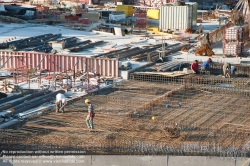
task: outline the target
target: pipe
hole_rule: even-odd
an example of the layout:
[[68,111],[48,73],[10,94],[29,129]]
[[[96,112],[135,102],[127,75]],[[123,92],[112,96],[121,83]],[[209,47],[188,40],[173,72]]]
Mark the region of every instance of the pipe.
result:
[[23,98],[19,100],[15,101],[11,103],[9,103],[1,107],[0,108],[0,112],[4,112],[3,111],[18,105],[22,103],[25,103],[25,101],[28,101],[34,98],[45,94],[49,92],[50,91],[43,90],[41,91],[39,91],[34,93],[29,96]]
[[46,34],[44,35],[43,35],[32,37],[27,38],[14,41],[9,42],[7,43],[9,48],[12,49],[14,45],[15,46],[18,45],[22,45],[26,43],[27,45],[27,42],[37,42],[36,40],[43,38],[47,38],[51,36],[53,36],[53,34]]
[[126,50],[130,49],[130,47],[126,47],[128,48],[125,48],[117,50],[111,51],[107,53],[100,54],[95,56],[91,56],[95,58],[105,56],[110,56],[123,51]]
[[15,44],[10,47],[15,51],[21,50],[21,49],[29,47],[33,47],[42,45],[46,45],[47,43],[48,42],[52,40],[54,40],[62,36],[60,35],[62,34],[55,34],[57,35],[53,35],[48,38],[45,38],[45,40],[41,42],[42,41],[38,42],[34,43],[35,42],[19,45],[17,45]]
[[26,95],[34,93],[34,91],[32,90],[28,90],[30,91],[26,91],[21,94],[11,96],[0,100],[0,104],[2,104],[8,101],[14,100],[22,97]]
[[128,50],[125,50],[121,52],[117,52],[113,54],[104,56],[105,57],[109,58],[120,57],[122,55],[126,54],[127,55],[131,53],[142,49],[138,48],[140,47],[135,47]]
[[84,44],[90,43],[91,41],[92,40],[88,40],[84,41],[76,43],[70,43],[66,44],[68,43],[65,44],[65,48],[68,48],[81,45]]
[[61,90],[54,92],[46,95],[41,98],[38,98],[25,103],[25,104],[21,106],[17,106],[10,109],[11,110],[7,112],[4,116],[5,118],[10,117],[12,116],[28,110],[32,108],[38,107],[40,105],[49,101],[53,98],[59,93],[65,93],[65,91],[64,90]]
[[70,37],[68,38],[63,39],[56,41],[59,42],[63,42],[64,41],[66,43],[73,43],[71,42],[76,43],[77,42],[77,38],[75,37]]

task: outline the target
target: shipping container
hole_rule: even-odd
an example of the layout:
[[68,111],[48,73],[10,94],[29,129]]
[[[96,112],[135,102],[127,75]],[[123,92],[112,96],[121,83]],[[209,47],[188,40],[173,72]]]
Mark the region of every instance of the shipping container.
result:
[[195,28],[197,25],[197,3],[187,3],[183,6],[161,6],[160,10],[160,14],[159,27],[160,31],[169,29],[174,30],[178,29],[181,30],[185,30],[188,28]]
[[134,10],[133,9],[133,5],[117,5],[117,6],[116,10],[119,11],[124,11],[124,14],[127,16],[125,17],[129,17],[133,16]]
[[152,19],[154,19],[159,20],[160,18],[160,10],[152,9],[148,9],[147,14],[147,18]]

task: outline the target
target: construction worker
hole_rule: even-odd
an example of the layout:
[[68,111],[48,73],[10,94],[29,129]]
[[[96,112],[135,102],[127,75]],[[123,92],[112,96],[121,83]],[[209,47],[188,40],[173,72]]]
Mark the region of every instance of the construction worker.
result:
[[198,62],[198,60],[196,60],[191,64],[191,68],[193,72],[193,73],[198,74],[199,72],[198,67],[199,69],[198,65],[199,67]]
[[57,112],[62,111],[63,114],[64,111],[64,107],[65,107],[67,103],[66,98],[63,94],[59,93],[56,95],[56,113],[59,113]]
[[202,66],[201,64],[201,69],[206,71],[207,70],[211,69],[210,68],[210,64],[212,63],[212,59],[210,58],[208,58],[208,60],[203,62]]
[[227,62],[225,62],[223,66],[223,74],[225,77],[229,77],[230,79],[231,75],[231,64]]
[[89,99],[87,99],[86,98],[85,103],[88,107],[88,114],[86,120],[87,127],[91,129],[94,129],[94,119],[95,115],[94,111],[94,107],[91,103]]

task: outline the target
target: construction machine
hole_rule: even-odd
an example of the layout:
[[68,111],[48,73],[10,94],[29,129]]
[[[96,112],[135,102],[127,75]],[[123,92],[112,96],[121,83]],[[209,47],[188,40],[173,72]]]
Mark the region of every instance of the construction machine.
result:
[[249,18],[247,18],[247,17],[249,13],[250,0],[239,0],[232,11],[231,16],[232,22],[236,24],[235,25],[243,24],[245,23],[249,23]]

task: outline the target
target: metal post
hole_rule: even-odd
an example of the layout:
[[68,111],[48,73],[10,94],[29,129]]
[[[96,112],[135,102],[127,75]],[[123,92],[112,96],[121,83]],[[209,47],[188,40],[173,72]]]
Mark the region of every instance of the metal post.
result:
[[29,85],[28,89],[30,89],[30,74],[28,74],[28,81]]
[[74,76],[73,74],[74,82],[74,87],[76,87],[75,82],[75,68],[74,70]]
[[40,72],[39,83],[38,88],[42,87],[41,86],[41,70]]

